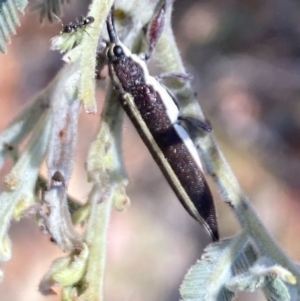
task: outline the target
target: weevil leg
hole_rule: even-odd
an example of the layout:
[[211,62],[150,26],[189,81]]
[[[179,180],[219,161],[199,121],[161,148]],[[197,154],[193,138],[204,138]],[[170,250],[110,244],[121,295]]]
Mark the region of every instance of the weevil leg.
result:
[[194,79],[193,75],[188,73],[174,72],[170,72],[166,73],[163,73],[156,77],[156,79],[160,82],[161,82],[166,79],[170,79],[174,78],[179,79],[183,81],[192,81]]
[[[201,120],[198,118],[194,116],[190,116],[185,114],[179,114],[178,118],[177,118],[179,123],[188,130],[188,128],[187,124],[189,124],[197,128],[209,133],[212,131],[212,127],[210,121],[206,119],[205,120]],[[162,85],[168,93],[176,105],[179,110],[180,110],[180,105],[178,101],[170,89],[169,90],[166,86]]]
[[206,119],[207,120],[201,120],[193,116],[181,115],[179,115],[178,118],[179,123],[186,128],[189,127],[186,125],[190,125],[197,128],[209,133],[212,131],[212,127],[210,122]]
[[[212,127],[210,121],[206,119],[205,120],[201,120],[195,116],[192,116],[184,114],[179,114],[178,118],[178,123],[180,124],[188,130],[188,124],[204,131],[209,133],[212,131]],[[168,93],[179,110],[180,112],[180,105],[177,99],[170,89],[162,84],[161,84],[165,89]]]

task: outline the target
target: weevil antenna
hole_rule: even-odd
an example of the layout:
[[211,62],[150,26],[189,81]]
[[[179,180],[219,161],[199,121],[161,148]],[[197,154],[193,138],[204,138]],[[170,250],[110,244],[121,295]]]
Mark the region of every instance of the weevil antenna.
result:
[[114,6],[112,6],[111,10],[107,18],[107,22],[106,20],[107,25],[107,29],[109,37],[111,43],[115,43],[117,44],[119,40],[117,36],[114,24]]

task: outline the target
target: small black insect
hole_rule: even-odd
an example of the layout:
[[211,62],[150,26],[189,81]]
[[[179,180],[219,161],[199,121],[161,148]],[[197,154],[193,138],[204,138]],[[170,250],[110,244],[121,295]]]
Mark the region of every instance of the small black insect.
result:
[[94,22],[94,17],[90,16],[85,18],[84,18],[82,22],[83,25],[85,26],[90,24]]
[[62,32],[63,33],[70,33],[75,32],[79,29],[83,29],[88,25],[94,22],[94,17],[90,16],[89,16],[85,18],[82,16],[81,15],[80,20],[76,20],[76,23],[70,22],[69,25],[64,26]]

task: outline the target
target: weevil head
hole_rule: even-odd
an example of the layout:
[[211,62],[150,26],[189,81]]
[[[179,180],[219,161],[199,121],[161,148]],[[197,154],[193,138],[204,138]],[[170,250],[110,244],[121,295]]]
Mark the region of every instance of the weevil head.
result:
[[122,44],[110,43],[107,49],[106,55],[110,63],[112,63],[116,61],[122,60],[122,59],[126,58],[125,52],[127,52],[128,51],[124,51],[124,46],[120,45]]
[[144,71],[140,63],[136,60],[136,56],[132,54],[128,48],[122,44],[111,43],[107,49],[106,55],[108,60],[108,64],[111,78],[116,88],[121,92],[131,92],[131,90],[139,84],[144,82]]
[[109,37],[109,41],[110,43],[108,45],[106,54],[109,61],[110,62],[126,58],[131,56],[131,52],[130,51],[126,46],[122,44],[118,37],[115,27],[114,20],[114,8],[113,6],[107,18],[106,25],[107,23],[107,29]]
[[107,58],[111,77],[114,84],[121,92],[129,92],[135,86],[144,81],[144,74],[143,69],[139,60],[136,55],[132,54],[130,50],[124,45],[120,41],[118,37],[114,26],[113,13],[113,8],[107,18],[107,28],[110,41],[107,48],[106,53]]

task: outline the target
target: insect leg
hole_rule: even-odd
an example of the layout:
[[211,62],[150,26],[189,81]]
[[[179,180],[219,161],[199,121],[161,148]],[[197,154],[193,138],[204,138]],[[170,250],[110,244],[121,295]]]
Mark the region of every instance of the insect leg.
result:
[[165,79],[170,79],[174,78],[179,79],[185,81],[192,81],[194,78],[192,74],[186,73],[175,72],[171,72],[169,73],[163,73],[156,77],[158,81],[161,81]]
[[208,119],[204,121],[192,116],[184,115],[179,115],[178,118],[179,123],[184,127],[187,129],[188,127],[188,125],[190,125],[194,127],[209,133],[212,131],[212,127]]

